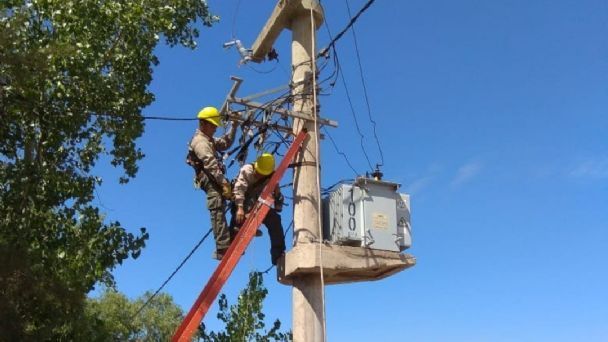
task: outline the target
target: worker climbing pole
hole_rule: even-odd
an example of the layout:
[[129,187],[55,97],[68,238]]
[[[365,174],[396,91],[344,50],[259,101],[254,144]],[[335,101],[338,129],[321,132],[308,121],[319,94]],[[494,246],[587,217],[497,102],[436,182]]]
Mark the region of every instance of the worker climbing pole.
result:
[[279,165],[264,188],[257,202],[238,233],[223,257],[220,263],[187,315],[176,331],[172,339],[175,342],[179,341],[182,342],[189,341],[221,289],[234,269],[239,260],[255,234],[257,229],[263,222],[274,200],[273,196],[274,190],[297,153],[307,134],[306,128],[299,132]]

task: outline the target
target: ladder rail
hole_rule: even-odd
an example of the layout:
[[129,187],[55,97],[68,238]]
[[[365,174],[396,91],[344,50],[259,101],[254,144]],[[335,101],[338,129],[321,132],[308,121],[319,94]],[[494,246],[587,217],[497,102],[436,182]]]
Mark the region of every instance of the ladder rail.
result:
[[308,132],[304,128],[296,137],[279,165],[264,188],[257,202],[246,219],[215,271],[188,313],[176,331],[171,342],[189,342],[207,312],[240,259],[243,253],[253,238],[257,229],[262,223],[270,209],[274,199],[272,195],[276,186],[282,178],[287,169],[298,151]]

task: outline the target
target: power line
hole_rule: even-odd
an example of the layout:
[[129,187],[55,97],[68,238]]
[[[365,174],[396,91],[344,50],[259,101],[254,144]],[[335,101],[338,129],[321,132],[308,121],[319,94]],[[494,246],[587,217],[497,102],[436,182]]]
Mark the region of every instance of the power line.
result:
[[238,14],[240,8],[241,0],[238,0],[235,9],[233,16],[232,27],[232,38],[234,39],[236,36],[236,22]]
[[251,69],[253,71],[259,74],[269,74],[273,72],[277,69],[278,65],[278,63],[275,63],[274,67],[268,70],[259,70],[253,67],[250,63],[246,63],[247,67]]
[[[351,31],[354,39],[356,53],[359,69],[362,84],[364,92],[368,115],[369,119],[373,126],[373,131],[375,139],[377,144],[381,159],[380,166],[384,165],[384,160],[383,153],[376,131],[376,122],[372,118],[371,111],[371,107],[369,101],[366,84],[363,71],[358,45],[356,33],[354,24]],[[351,16],[351,12],[348,0],[345,0],[349,16]]]
[[[332,85],[334,85],[338,78],[340,78],[344,87],[350,110],[352,116],[358,133],[360,138],[360,144],[361,148],[370,170],[372,171],[374,170],[364,145],[364,139],[365,137],[361,130],[354,107],[353,103],[351,99],[347,84],[343,73],[340,64],[337,51],[334,44],[330,44],[326,50],[331,46],[332,50],[333,50],[334,62],[336,69],[336,78]],[[327,32],[331,39],[331,34],[327,20],[325,20],[325,24]],[[357,173],[352,166],[346,157],[346,155],[340,152],[337,152],[342,154],[353,171],[357,174]],[[358,15],[371,4],[374,1],[372,0],[360,11]],[[328,134],[334,145],[337,151],[339,151],[335,143],[329,134]],[[334,38],[331,42],[334,42],[338,39]],[[341,32],[342,35],[346,30],[346,29]],[[354,22],[351,18],[351,22],[355,23]],[[356,22],[356,18],[354,18]]]
[[340,150],[334,140],[332,136],[330,135],[328,130],[324,127],[323,128],[323,129],[325,133],[329,138],[334,148],[338,154],[343,156],[344,159],[353,172],[354,172],[355,176],[358,176],[359,174],[354,168],[350,162],[348,158],[345,153]]
[[213,231],[210,228],[209,230],[194,247],[178,266],[171,274],[156,291],[153,295],[149,297],[147,301],[143,304],[131,318],[131,320],[135,318],[156,296],[172,278],[181,268],[193,254],[200,246],[210,234]]
[[[183,118],[178,117],[156,116],[145,116],[143,115],[138,117],[138,119],[145,120],[153,120],[174,121],[192,121],[199,120],[198,118],[194,117],[195,118],[189,117],[181,117]],[[109,113],[88,113],[88,116],[99,116],[104,117],[102,116],[115,117],[123,117],[120,115]]]
[[325,55],[329,49],[335,45],[336,41],[340,39],[349,28],[356,22],[360,15],[368,9],[375,0],[369,0],[359,11],[354,17],[352,17],[350,21],[344,29],[334,38],[332,40],[328,45],[328,46],[321,50],[317,55],[317,57],[319,57]]
[[197,118],[177,118],[171,117],[153,116],[142,116],[141,118],[145,120],[153,120],[172,121],[191,121],[200,120]]
[[344,73],[340,73],[340,78],[344,87],[347,98],[351,112],[353,118],[355,123],[355,126],[360,137],[360,145],[366,160],[371,171],[374,171],[368,155],[365,149],[363,141],[364,141],[364,135],[361,130],[355,111],[354,107],[346,81],[344,75]]

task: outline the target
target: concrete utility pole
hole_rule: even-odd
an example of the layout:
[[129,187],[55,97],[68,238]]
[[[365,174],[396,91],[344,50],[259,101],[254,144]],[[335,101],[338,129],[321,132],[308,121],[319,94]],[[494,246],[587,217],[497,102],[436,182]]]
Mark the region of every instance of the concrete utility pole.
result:
[[[288,0],[279,2],[253,47],[253,61],[263,59],[282,30],[286,28],[292,29],[292,83],[297,85],[292,89],[294,111],[304,113],[312,120],[314,114],[313,93],[313,70],[314,42],[317,30],[323,22],[323,13],[317,0]],[[314,127],[314,122],[310,120],[294,119],[293,132],[297,133],[304,128],[308,129],[310,138],[305,141],[294,174],[294,247],[300,244],[308,244],[322,240],[322,230],[319,224],[321,214],[318,209],[320,186],[317,182],[317,174],[320,157],[317,155],[318,129]],[[292,279],[293,291],[293,333],[294,341],[312,341],[316,342],[324,340],[324,307],[322,282],[318,273],[300,275]]]
[[292,327],[294,342],[317,342],[325,340],[323,284],[339,284],[382,279],[414,265],[416,261],[412,256],[391,251],[373,250],[362,247],[318,244],[322,239],[322,228],[319,223],[322,214],[318,208],[321,200],[317,175],[319,168],[320,158],[317,153],[318,131],[313,120],[313,115],[317,115],[317,121],[330,122],[318,118],[313,101],[313,84],[315,67],[313,62],[316,51],[316,31],[323,22],[324,14],[318,0],[279,0],[271,15],[252,47],[251,61],[261,63],[270,51],[281,31],[286,28],[292,30],[292,75],[293,115],[294,119],[293,132],[298,133],[305,127],[310,133],[308,139],[304,141],[297,165],[294,170],[294,246],[277,265],[278,280],[284,284],[293,286],[292,300],[293,308],[293,318]]
[[[311,138],[304,142],[300,156],[300,166],[295,168],[294,175],[294,193],[298,195],[294,200],[294,247],[300,244],[313,242],[322,240],[322,229],[319,224],[321,212],[318,211],[320,200],[320,186],[317,182],[317,172],[320,172],[320,156],[316,154],[318,138],[318,127],[314,127],[314,122],[296,119],[294,123],[294,133],[299,132],[304,126],[308,129]],[[292,82],[299,85],[292,90],[294,97],[294,110],[307,113],[314,115],[313,86],[313,57],[316,52],[312,50],[315,30],[311,30],[313,26],[310,10],[302,6],[302,10],[294,14],[291,27],[293,33],[292,46]],[[324,313],[323,284],[318,274],[304,274],[293,279],[293,291],[292,295],[293,311],[293,335],[295,341],[324,341]]]

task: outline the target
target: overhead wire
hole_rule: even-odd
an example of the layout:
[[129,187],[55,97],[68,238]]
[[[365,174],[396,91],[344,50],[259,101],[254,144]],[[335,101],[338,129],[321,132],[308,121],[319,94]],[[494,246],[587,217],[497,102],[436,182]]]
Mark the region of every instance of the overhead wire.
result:
[[[339,39],[332,38],[332,36],[327,19],[325,25],[328,35],[334,44],[330,44],[326,49],[327,51],[330,47],[333,52],[334,62],[336,69],[336,78],[333,83],[335,85],[336,80],[340,79],[345,91],[351,115],[355,124],[355,127],[359,136],[359,143],[364,156],[370,171],[374,170],[368,154],[365,148],[364,142],[365,136],[362,132],[355,110],[344,74],[341,68],[337,51],[334,43]],[[341,31],[341,36],[356,21],[356,17],[354,21],[353,19],[345,29]],[[359,14],[369,7],[373,1],[369,1]],[[351,164],[351,169],[354,169]],[[326,53],[322,54],[326,56]]]
[[177,267],[170,275],[154,293],[153,295],[149,297],[145,303],[131,316],[131,320],[138,316],[142,311],[158,294],[164,287],[182,267],[189,259],[200,246],[208,237],[212,231],[210,228],[207,233],[202,237],[189,253],[182,261]]
[[269,74],[275,71],[279,65],[277,61],[271,69],[267,70],[259,70],[255,68],[249,63],[245,63],[246,66],[250,69],[257,73],[262,74]]
[[359,123],[355,110],[354,106],[345,78],[344,73],[340,73],[339,77],[341,80],[344,87],[351,114],[355,123],[355,127],[359,135],[360,139],[360,145],[370,170],[374,171],[371,162],[364,145],[364,140],[365,136],[362,132]]
[[236,5],[235,10],[233,14],[232,27],[232,38],[235,39],[236,35],[236,22],[240,7],[241,3],[241,0],[238,0]]
[[328,137],[337,153],[342,156],[347,164],[356,176],[360,175],[359,174],[355,169],[344,152],[341,151],[338,147],[335,141],[327,129],[323,128],[324,132]]
[[[199,120],[195,117],[193,118],[191,117],[182,117],[156,116],[150,116],[142,115],[137,117],[138,119],[143,120],[151,120],[174,121],[192,121]],[[110,117],[124,117],[122,116],[117,114],[109,113],[98,113],[90,112],[92,113],[87,113],[88,116],[97,116],[101,117],[105,116]]]
[[317,57],[323,56],[329,49],[335,45],[335,44],[356,21],[357,21],[361,14],[365,12],[371,5],[375,0],[369,0],[359,11],[355,16],[356,17],[352,17],[346,27],[336,36],[332,39],[330,43],[317,54]]
[[[376,130],[377,123],[373,120],[371,112],[371,108],[370,104],[363,70],[359,50],[355,27],[353,23],[351,31],[353,36],[354,43],[358,64],[365,100],[367,106],[367,110],[369,119],[373,126],[373,132],[381,158],[380,166],[384,165],[384,158],[383,153],[378,137]],[[345,1],[349,16],[352,20],[350,7],[348,1],[349,0],[345,0]]]

